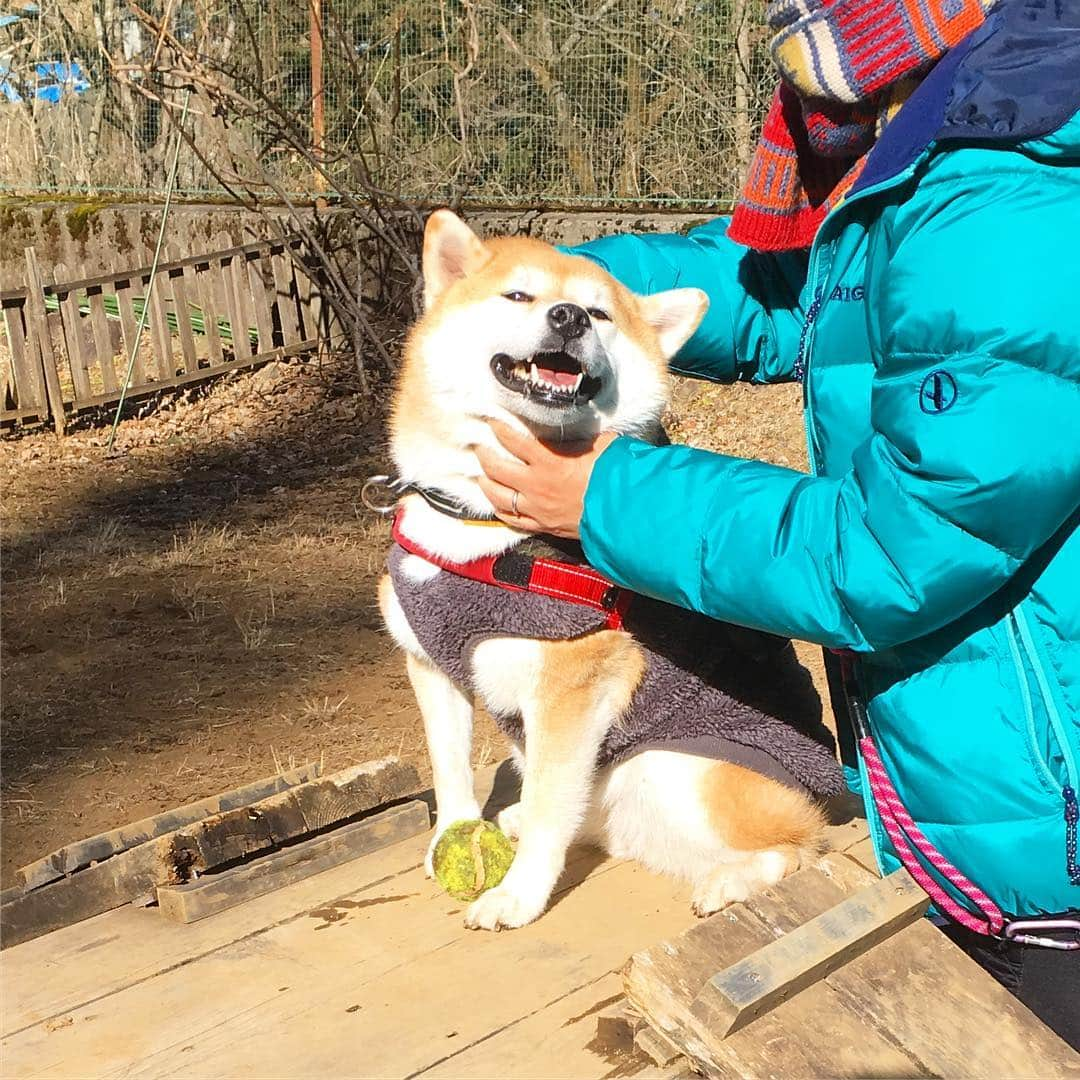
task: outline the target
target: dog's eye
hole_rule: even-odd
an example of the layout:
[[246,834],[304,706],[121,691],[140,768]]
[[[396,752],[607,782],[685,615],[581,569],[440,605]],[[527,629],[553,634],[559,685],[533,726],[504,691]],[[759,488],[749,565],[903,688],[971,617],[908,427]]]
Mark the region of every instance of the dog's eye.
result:
[[519,291],[510,291],[503,294],[503,297],[514,302],[532,302],[535,298],[529,294]]
[[611,321],[611,317],[608,312],[602,309],[594,307],[587,309],[589,315],[594,319],[605,321]]

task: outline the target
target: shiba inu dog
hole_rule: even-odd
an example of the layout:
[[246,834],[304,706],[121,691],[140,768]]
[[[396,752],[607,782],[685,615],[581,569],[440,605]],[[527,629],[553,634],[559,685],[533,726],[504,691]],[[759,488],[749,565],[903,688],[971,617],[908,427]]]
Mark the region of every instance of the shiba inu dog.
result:
[[[410,333],[393,405],[390,439],[400,492],[395,546],[378,594],[385,624],[402,650],[423,718],[434,776],[439,834],[456,820],[480,817],[470,761],[474,702],[481,701],[511,738],[522,779],[522,801],[499,814],[498,823],[519,845],[505,881],[470,904],[465,921],[469,927],[496,929],[526,925],[544,912],[573,842],[588,842],[692,884],[694,911],[707,915],[787,875],[820,850],[825,820],[816,798],[839,790],[841,781],[827,732],[791,726],[775,691],[797,669],[797,709],[806,710],[808,682],[788,642],[717,623],[643,597],[632,598],[623,621],[601,606],[592,608],[525,591],[518,570],[532,539],[497,520],[478,485],[477,446],[498,446],[485,419],[498,417],[549,441],[578,440],[606,430],[656,439],[668,391],[667,362],[692,335],[708,305],[696,288],[636,296],[591,262],[527,238],[480,239],[450,211],[436,211],[426,226],[423,256],[425,313]],[[462,577],[454,568],[488,559],[505,566],[510,589]]]

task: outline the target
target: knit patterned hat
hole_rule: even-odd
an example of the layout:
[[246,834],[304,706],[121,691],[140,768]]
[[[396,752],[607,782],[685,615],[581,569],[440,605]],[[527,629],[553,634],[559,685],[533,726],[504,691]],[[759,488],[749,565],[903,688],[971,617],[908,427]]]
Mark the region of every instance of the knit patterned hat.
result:
[[983,22],[994,0],[776,0],[767,7],[767,22],[776,32],[770,48],[781,78],[727,235],[757,250],[784,250],[809,247],[823,219],[856,181],[875,138],[937,60]]

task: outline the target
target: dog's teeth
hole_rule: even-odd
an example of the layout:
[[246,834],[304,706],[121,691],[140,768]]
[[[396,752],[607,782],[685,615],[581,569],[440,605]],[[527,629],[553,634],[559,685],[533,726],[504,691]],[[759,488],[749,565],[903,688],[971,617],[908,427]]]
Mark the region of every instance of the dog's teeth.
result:
[[576,377],[572,387],[572,392],[576,394],[580,387],[584,378],[584,372],[579,372]]
[[541,381],[538,373],[538,369],[535,363],[530,363],[529,368],[529,378],[533,383],[537,383]]

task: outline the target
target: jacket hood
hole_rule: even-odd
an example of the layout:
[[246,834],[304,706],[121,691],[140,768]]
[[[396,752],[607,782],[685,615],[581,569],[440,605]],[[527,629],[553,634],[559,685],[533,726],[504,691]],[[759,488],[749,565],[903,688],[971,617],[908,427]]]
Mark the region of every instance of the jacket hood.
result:
[[954,142],[1020,145],[1034,155],[1054,158],[1080,156],[1080,123],[1069,123],[1080,111],[1080,0],[1003,0],[982,26],[970,34],[935,66],[881,135],[849,196],[899,175],[932,145]]

